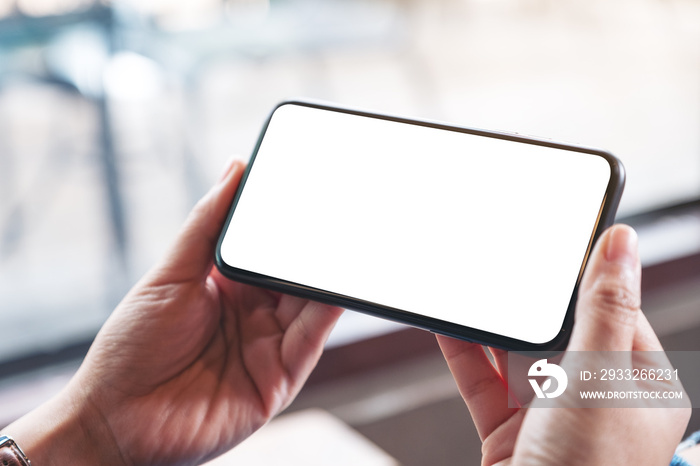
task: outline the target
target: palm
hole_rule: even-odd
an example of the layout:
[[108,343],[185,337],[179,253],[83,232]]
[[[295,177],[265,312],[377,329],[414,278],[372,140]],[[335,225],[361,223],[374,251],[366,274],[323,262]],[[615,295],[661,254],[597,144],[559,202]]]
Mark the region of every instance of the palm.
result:
[[286,406],[296,394],[318,360],[325,341],[342,310],[229,281],[212,266],[216,244],[244,168],[240,163],[231,163],[222,178],[195,206],[167,255],[132,289],[102,328],[78,372],[61,394],[7,428],[27,442],[30,455],[39,463],[102,464],[198,464],[235,446]]
[[[213,270],[203,284],[196,282],[161,285],[149,282],[128,296],[100,334],[83,370],[100,373],[99,406],[117,438],[130,439],[120,449],[131,457],[127,461],[173,464],[175,459],[196,462],[226,450],[241,441],[287,405],[298,391],[316,362],[322,347],[320,337],[304,333],[323,320],[329,329],[340,310],[304,300],[229,281]],[[142,419],[138,435],[130,436],[136,417]]]
[[[502,350],[490,349],[494,365],[479,345],[438,336],[439,343],[483,442],[483,464],[509,464],[513,457],[518,464],[668,464],[674,449],[681,437],[690,414],[689,405],[671,409],[582,408],[580,391],[584,382],[570,377],[569,386],[563,396],[552,399],[554,409],[512,408],[507,401],[516,391],[508,388],[508,355]],[[576,322],[562,364],[575,374],[578,370],[593,367],[634,367],[669,367],[659,341],[640,307],[641,269],[634,232],[628,227],[617,226],[609,229],[602,235],[592,252],[580,285],[576,309]],[[616,384],[614,390],[649,390],[643,383],[631,386]],[[577,354],[586,355],[585,366],[581,367]],[[595,363],[596,358],[606,362],[611,356],[616,363]],[[633,353],[645,354],[644,358],[632,357]]]

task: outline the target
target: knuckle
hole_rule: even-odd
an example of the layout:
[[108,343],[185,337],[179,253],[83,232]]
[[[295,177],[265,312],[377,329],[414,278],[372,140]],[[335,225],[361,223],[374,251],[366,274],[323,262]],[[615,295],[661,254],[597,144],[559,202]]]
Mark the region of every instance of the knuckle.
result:
[[314,347],[317,343],[316,335],[312,330],[309,322],[305,317],[305,313],[301,313],[297,318],[297,327],[296,325],[297,334],[301,342],[308,347]]
[[611,314],[623,319],[635,315],[641,306],[641,300],[639,291],[632,288],[625,282],[606,280],[598,280],[592,285],[591,294],[592,304],[597,308],[601,309],[607,314]]
[[494,384],[500,382],[500,379],[496,381],[495,377],[484,377],[476,380],[467,386],[461,388],[460,392],[463,398],[468,404],[479,400],[484,395],[492,391]]

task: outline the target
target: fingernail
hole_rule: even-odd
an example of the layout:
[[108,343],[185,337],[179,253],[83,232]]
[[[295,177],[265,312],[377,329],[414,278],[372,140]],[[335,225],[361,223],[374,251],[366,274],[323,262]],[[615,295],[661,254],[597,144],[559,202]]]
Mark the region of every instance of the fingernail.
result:
[[619,225],[614,227],[608,240],[606,254],[607,261],[618,263],[630,267],[636,267],[638,260],[638,238],[636,233],[632,228],[625,225]]
[[235,158],[237,157],[230,157],[226,163],[225,167],[218,181],[217,180],[217,184],[222,183],[228,176],[231,172],[237,159]]

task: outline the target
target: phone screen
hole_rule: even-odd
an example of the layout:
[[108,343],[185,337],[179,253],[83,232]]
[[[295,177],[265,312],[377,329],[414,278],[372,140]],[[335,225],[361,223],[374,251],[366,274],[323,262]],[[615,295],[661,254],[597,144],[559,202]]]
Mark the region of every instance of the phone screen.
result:
[[620,163],[608,153],[522,138],[302,103],[284,103],[273,112],[258,143],[219,242],[217,265],[228,277],[337,304],[450,335],[501,346],[525,348],[550,344],[566,330],[565,319],[570,317],[576,289],[592,240],[612,218],[622,190],[623,172]]

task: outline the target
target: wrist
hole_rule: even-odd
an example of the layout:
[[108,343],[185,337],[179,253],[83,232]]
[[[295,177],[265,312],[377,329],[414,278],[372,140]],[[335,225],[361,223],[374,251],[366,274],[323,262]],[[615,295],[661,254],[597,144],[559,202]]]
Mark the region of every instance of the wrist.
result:
[[3,465],[26,466],[31,466],[30,462],[22,450],[11,437],[4,435],[0,435],[0,459]]
[[76,396],[69,387],[60,394],[3,429],[2,434],[11,436],[22,449],[33,465],[51,465],[70,464],[75,466],[100,464],[105,465],[122,465],[126,464],[120,453],[117,443],[97,410],[90,406],[86,397]]

